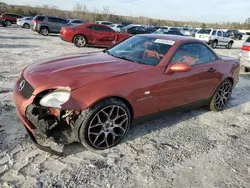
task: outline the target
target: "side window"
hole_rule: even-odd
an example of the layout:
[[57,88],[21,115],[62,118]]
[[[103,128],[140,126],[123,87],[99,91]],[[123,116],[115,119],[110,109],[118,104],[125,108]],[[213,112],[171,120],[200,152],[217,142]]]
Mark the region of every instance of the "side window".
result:
[[212,35],[216,35],[216,30],[213,30]]
[[219,30],[217,35],[219,36],[222,36],[222,32],[220,31]]
[[94,29],[93,25],[91,25],[86,28],[93,30],[94,30]]
[[185,44],[183,45],[177,50],[172,59],[172,64],[174,64],[178,62],[181,62],[186,63],[192,66],[193,65],[197,65],[209,62],[214,61],[217,59],[216,57],[209,48],[202,44],[196,43],[192,43],[194,44]]
[[225,32],[223,32],[223,37],[228,37],[228,34]]
[[61,19],[57,19],[57,22],[61,24],[66,24],[69,23],[65,20]]
[[104,26],[99,25],[95,25],[94,28],[95,30],[100,31],[111,32],[113,31],[109,28]]
[[57,22],[57,18],[49,17],[48,18],[48,22],[58,23]]

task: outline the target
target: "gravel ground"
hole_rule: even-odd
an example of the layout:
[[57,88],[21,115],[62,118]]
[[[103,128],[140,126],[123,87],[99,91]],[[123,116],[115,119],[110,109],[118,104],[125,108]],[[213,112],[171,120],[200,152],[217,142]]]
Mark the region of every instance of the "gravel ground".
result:
[[[119,188],[140,187],[155,188],[172,187],[181,188],[185,187],[210,188],[245,188],[250,187],[250,129],[249,125],[250,115],[250,78],[248,74],[241,74],[239,82],[233,93],[229,106],[225,111],[217,113],[211,112],[204,108],[197,109],[190,111],[166,115],[164,118],[133,126],[122,143],[111,149],[96,153],[87,151],[78,143],[63,147],[66,156],[62,158],[53,156],[38,149],[33,145],[15,114],[15,107],[12,100],[12,89],[21,69],[27,65],[40,59],[49,58],[69,54],[103,50],[96,48],[77,49],[71,44],[64,42],[57,36],[42,37],[32,31],[13,27],[8,28],[0,28],[0,162],[0,187],[16,187],[31,188],[53,187],[57,188],[66,187],[96,187]],[[219,54],[238,57],[242,41],[236,41],[231,50],[221,48],[216,50]]]

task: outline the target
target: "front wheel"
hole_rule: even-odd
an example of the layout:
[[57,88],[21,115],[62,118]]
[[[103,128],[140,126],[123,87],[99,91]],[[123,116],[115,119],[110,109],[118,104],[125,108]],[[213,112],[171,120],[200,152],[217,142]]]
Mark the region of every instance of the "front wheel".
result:
[[85,47],[87,43],[87,42],[86,38],[82,35],[76,35],[73,40],[74,45],[79,48]]
[[102,150],[110,148],[118,144],[121,140],[126,134],[129,129],[131,122],[131,117],[130,112],[127,106],[121,101],[117,99],[110,98],[102,101],[95,105],[91,108],[81,114],[81,125],[78,131],[79,135],[78,136],[81,142],[87,149],[94,150]]
[[227,79],[223,81],[217,89],[213,96],[209,106],[210,106],[210,110],[215,111],[221,111],[225,109],[228,103],[230,96],[231,98],[232,88],[233,86],[231,81]]

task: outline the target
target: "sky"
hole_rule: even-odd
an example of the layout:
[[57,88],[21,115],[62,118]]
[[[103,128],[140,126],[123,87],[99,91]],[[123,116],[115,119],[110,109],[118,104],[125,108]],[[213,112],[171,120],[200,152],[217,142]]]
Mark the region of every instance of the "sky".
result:
[[250,15],[250,0],[0,0],[8,4],[29,5],[35,6],[45,4],[51,4],[55,5],[61,9],[66,10],[73,10],[74,5],[78,3],[86,5],[90,10],[96,8],[101,10],[104,6],[109,8],[113,13],[121,15],[132,16],[144,16],[154,18],[164,19],[168,20],[191,21],[208,22],[212,23],[219,22],[217,23],[226,22],[244,22]]

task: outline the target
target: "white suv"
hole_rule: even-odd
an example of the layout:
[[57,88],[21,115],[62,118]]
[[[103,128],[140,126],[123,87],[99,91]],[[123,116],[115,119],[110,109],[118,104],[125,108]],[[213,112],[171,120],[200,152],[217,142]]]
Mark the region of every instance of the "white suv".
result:
[[203,41],[211,45],[212,48],[216,48],[218,46],[224,46],[229,49],[231,49],[234,42],[231,38],[229,38],[228,34],[225,32],[221,30],[211,29],[205,28],[207,29],[201,29],[195,34],[195,38]]

